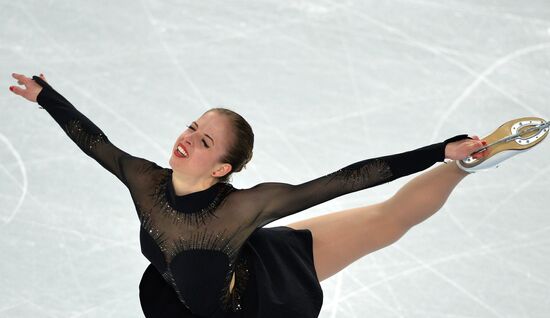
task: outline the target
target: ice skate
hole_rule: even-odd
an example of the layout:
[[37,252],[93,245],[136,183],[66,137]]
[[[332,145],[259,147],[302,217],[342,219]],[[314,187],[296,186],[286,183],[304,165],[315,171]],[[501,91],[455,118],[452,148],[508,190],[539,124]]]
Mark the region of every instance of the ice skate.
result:
[[[506,122],[489,135],[481,139],[486,141],[487,145],[479,149],[463,160],[456,160],[458,167],[467,172],[472,173],[497,168],[500,163],[513,156],[531,149],[543,141],[548,134],[550,127],[550,123],[541,118],[535,117],[523,117]],[[471,156],[486,149],[488,153],[486,157],[476,159]]]

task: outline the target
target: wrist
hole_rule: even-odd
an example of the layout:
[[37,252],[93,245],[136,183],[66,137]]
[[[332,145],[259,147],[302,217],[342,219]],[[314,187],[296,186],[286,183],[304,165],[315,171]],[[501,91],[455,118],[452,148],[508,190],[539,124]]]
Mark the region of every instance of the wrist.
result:
[[41,88],[38,93],[36,97],[36,101],[40,106],[40,108],[44,108],[41,106],[44,106],[44,102],[43,104],[45,92],[44,88]]
[[451,151],[450,147],[448,147],[449,144],[453,142],[458,141],[465,139],[472,139],[470,136],[469,138],[467,134],[460,134],[462,135],[457,135],[446,140],[442,142],[444,146],[443,152],[444,156],[444,158],[443,160],[453,157]]

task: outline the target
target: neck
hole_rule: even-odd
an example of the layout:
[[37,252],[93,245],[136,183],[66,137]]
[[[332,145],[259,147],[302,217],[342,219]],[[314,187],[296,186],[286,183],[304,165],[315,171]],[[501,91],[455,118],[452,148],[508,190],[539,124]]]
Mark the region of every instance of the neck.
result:
[[201,179],[191,178],[187,176],[183,176],[175,171],[173,169],[172,176],[172,184],[176,195],[181,196],[196,192],[205,190],[209,188],[218,182],[216,178],[203,178]]

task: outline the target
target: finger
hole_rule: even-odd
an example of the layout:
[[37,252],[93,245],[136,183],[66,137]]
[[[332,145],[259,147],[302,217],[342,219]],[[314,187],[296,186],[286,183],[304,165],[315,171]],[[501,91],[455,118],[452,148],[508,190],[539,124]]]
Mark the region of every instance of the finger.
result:
[[18,95],[22,96],[24,92],[24,89],[21,88],[17,86],[10,86],[10,90],[17,95]]
[[18,80],[21,80],[25,78],[26,77],[22,74],[14,73],[12,73],[12,77]]
[[478,149],[483,147],[483,145],[481,141],[474,140],[476,141],[472,141],[469,145],[469,147],[472,152],[477,150]]
[[18,80],[17,82],[19,85],[23,85],[23,82],[22,84],[21,80],[23,76],[22,74],[12,73],[12,77]]
[[489,153],[488,149],[484,149],[478,152],[473,155],[474,158],[479,157],[477,158],[482,158],[486,157]]
[[47,82],[45,77],[44,74],[40,73],[40,76],[39,77],[46,82]]
[[484,151],[475,155],[475,158],[480,159],[484,158],[485,156],[486,158],[486,153],[488,152]]
[[31,79],[21,74],[13,73],[12,72],[12,77],[18,80],[18,84],[21,85],[27,85],[28,83]]
[[[473,144],[469,149],[469,152],[472,153],[473,153],[481,149],[482,147],[483,149],[483,145],[480,143],[475,143],[477,144]],[[483,153],[483,151],[477,153],[473,156],[480,155],[478,154]]]
[[484,150],[480,152],[475,154],[474,157],[475,158],[483,158],[489,153],[485,150]]

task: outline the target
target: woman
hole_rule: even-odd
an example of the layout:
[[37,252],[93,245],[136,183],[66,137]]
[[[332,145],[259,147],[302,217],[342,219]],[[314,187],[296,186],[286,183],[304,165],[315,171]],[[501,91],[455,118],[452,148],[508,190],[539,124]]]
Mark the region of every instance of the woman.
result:
[[[140,300],[146,317],[297,317],[317,317],[322,304],[322,293],[319,283],[361,257],[394,242],[412,227],[436,212],[446,200],[452,190],[468,173],[454,164],[441,165],[411,180],[393,197],[382,203],[321,216],[291,224],[285,227],[263,228],[268,223],[347,193],[378,185],[426,169],[439,161],[464,159],[487,143],[474,136],[460,135],[435,144],[399,154],[360,161],[327,175],[299,185],[279,183],[261,183],[249,189],[236,189],[227,181],[232,172],[240,171],[252,156],[253,134],[247,122],[234,112],[224,109],[212,109],[193,122],[175,141],[169,163],[172,169],[163,168],[148,160],[130,155],[113,145],[98,127],[82,114],[48,84],[44,76],[29,78],[20,74],[11,74],[24,88],[12,85],[11,91],[43,107],[83,151],[116,176],[129,190],[141,223],[140,238],[142,253],[151,263],[140,282]],[[490,151],[481,151],[471,156],[482,160]]]

